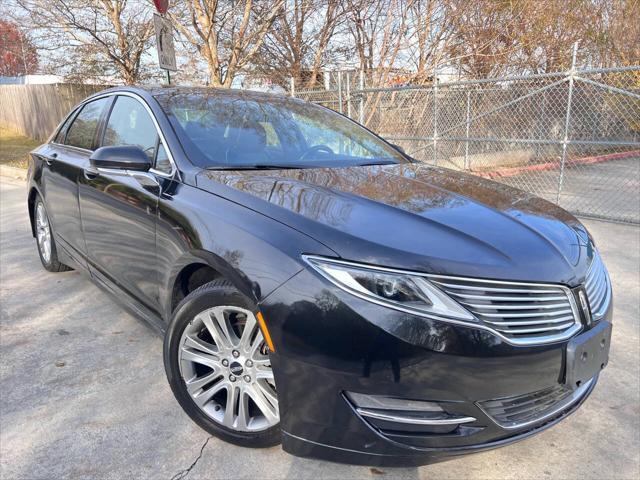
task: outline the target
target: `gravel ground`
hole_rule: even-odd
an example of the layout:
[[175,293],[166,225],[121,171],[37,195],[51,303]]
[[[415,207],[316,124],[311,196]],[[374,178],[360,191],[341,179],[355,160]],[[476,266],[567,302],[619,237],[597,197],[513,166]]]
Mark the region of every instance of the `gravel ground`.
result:
[[181,410],[170,391],[163,372],[161,339],[143,322],[128,314],[84,277],[75,272],[52,274],[42,270],[28,226],[24,183],[3,179],[0,185],[0,473],[1,479],[78,478],[246,478],[265,480],[276,478],[340,479],[393,478],[409,479],[482,478],[594,478],[640,478],[640,397],[639,376],[640,230],[636,227],[585,220],[594,235],[611,273],[615,294],[615,324],[611,361],[594,393],[577,413],[553,428],[523,442],[504,448],[422,468],[372,469],[297,458],[284,453],[279,447],[262,450],[250,450],[226,444],[205,434]]

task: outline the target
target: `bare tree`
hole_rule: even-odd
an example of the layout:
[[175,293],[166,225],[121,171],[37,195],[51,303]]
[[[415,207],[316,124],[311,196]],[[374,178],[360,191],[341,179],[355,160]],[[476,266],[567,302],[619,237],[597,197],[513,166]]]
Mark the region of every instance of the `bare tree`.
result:
[[399,54],[407,48],[410,9],[415,6],[416,0],[346,0],[343,4],[343,14],[347,16],[349,31],[361,68],[370,73],[370,82],[374,85],[381,85],[385,83],[394,69],[398,67]]
[[274,77],[278,83],[284,86],[290,78],[294,79],[296,85],[308,88],[314,87],[319,79],[321,69],[326,63],[332,52],[328,51],[330,42],[341,20],[339,8],[339,0],[286,0],[283,8],[277,16],[275,22],[265,38],[259,60],[255,66],[256,70]]
[[416,0],[409,8],[409,34],[408,57],[415,71],[412,82],[419,83],[428,83],[432,78],[434,69],[449,60],[446,56],[448,44],[453,40],[455,19],[461,12],[446,8],[449,0]]
[[209,70],[209,82],[212,86],[229,88],[236,74],[254,60],[262,45],[265,37],[283,6],[285,0],[238,0],[234,2],[211,0],[181,0],[171,11],[171,17],[178,31],[187,44],[205,60]]
[[25,13],[24,18],[36,38],[39,49],[50,52],[55,68],[80,77],[116,78],[127,84],[138,83],[143,78],[142,57],[148,47],[148,41],[153,32],[150,9],[145,3],[123,0],[15,0]]

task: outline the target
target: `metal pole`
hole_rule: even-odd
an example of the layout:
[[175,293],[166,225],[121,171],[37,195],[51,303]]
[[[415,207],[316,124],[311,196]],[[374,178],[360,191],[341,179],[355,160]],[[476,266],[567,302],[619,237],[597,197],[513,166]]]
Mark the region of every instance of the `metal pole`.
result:
[[294,77],[290,77],[290,95],[291,97],[295,97],[295,82]]
[[364,87],[364,70],[360,70],[360,89],[359,96],[360,94],[359,107],[359,123],[362,124],[364,123],[364,91],[363,93]]
[[351,100],[350,79],[350,72],[347,72],[346,79],[346,88],[347,108],[347,115],[350,119],[351,117]]
[[171,83],[170,70],[166,70],[166,74],[167,82],[168,85],[171,85]]
[[560,204],[560,197],[562,189],[564,177],[564,171],[566,162],[567,150],[567,146],[569,142],[569,137],[568,139],[571,112],[573,91],[574,84],[575,68],[578,45],[578,41],[574,45],[573,50],[571,70],[569,72],[569,87],[566,112],[565,120],[564,139],[562,145],[562,154],[558,184],[556,203]]
[[466,109],[466,132],[464,165],[465,170],[470,170],[469,155],[469,146],[470,124],[470,111],[471,101],[470,103],[471,92],[467,90]]
[[338,75],[337,79],[338,93],[339,108],[338,112],[343,113],[343,109],[342,90],[342,72],[338,70],[337,75]]
[[434,64],[433,75],[433,162],[437,167],[437,105],[438,83],[436,73],[436,68]]

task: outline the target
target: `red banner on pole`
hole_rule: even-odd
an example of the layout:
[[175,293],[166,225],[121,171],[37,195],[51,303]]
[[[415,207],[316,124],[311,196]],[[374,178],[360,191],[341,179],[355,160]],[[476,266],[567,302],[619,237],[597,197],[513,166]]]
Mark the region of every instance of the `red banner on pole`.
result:
[[159,13],[164,14],[167,12],[169,4],[169,0],[153,0],[156,8]]

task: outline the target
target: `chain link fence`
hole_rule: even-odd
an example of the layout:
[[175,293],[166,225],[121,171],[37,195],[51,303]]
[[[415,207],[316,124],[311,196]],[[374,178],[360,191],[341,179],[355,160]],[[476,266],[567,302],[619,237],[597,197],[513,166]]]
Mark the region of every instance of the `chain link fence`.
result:
[[440,83],[428,87],[364,88],[363,81],[354,86],[353,75],[344,75],[350,80],[333,82],[330,89],[291,91],[294,96],[323,105],[347,115],[363,124],[422,162],[468,172],[508,184],[549,200],[578,215],[630,223],[640,223],[640,66],[618,68],[573,70],[567,72],[514,77]]

